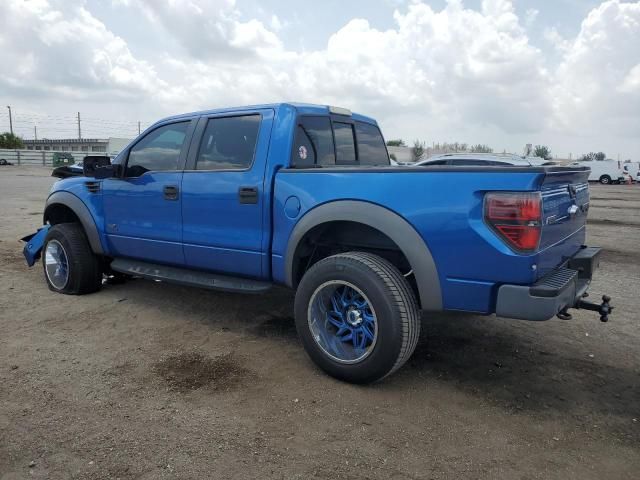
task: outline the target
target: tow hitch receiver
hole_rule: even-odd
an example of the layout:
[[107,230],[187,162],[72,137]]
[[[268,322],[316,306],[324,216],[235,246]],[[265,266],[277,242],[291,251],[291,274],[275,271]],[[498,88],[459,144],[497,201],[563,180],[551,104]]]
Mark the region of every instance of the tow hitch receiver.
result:
[[[609,314],[613,311],[614,307],[610,305],[611,298],[607,295],[603,295],[601,304],[591,302],[581,299],[577,301],[575,308],[588,310],[598,312],[600,315],[601,322],[608,322],[609,318]],[[569,320],[573,317],[568,311],[568,306],[558,313],[557,317],[564,320]],[[584,293],[583,298],[588,296],[588,293]]]

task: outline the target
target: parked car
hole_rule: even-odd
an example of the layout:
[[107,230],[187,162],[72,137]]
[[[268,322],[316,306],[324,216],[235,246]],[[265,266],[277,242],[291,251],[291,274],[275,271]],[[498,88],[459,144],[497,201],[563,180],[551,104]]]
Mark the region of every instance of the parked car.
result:
[[482,165],[465,170],[457,168],[391,167],[385,143],[375,120],[345,109],[308,104],[277,104],[205,111],[166,118],[154,124],[107,165],[95,167],[93,176],[66,178],[55,183],[44,207],[44,227],[26,239],[24,254],[30,266],[41,256],[45,279],[52,292],[75,295],[100,291],[104,275],[129,275],[199,287],[238,292],[263,293],[276,283],[295,289],[295,323],[304,348],[317,365],[333,377],[362,384],[380,379],[398,370],[414,352],[421,327],[420,312],[463,311],[529,320],[546,320],[556,315],[570,319],[569,307],[596,309],[604,322],[611,308],[606,297],[601,305],[582,301],[598,263],[600,248],[585,246],[585,225],[589,203],[588,168],[547,166],[496,169]]
[[54,167],[66,165],[72,165],[75,163],[75,159],[71,153],[63,152],[53,152],[52,163]]
[[619,183],[624,181],[624,172],[620,163],[620,162],[613,160],[601,160],[603,161],[594,160],[592,161],[580,161],[571,163],[571,166],[581,166],[590,168],[591,172],[588,178],[589,181],[597,181],[603,184]]
[[513,154],[493,154],[473,153],[452,153],[437,155],[413,164],[407,164],[407,166],[500,166],[504,167],[511,166],[546,166],[555,165],[555,162],[538,157],[524,157]]

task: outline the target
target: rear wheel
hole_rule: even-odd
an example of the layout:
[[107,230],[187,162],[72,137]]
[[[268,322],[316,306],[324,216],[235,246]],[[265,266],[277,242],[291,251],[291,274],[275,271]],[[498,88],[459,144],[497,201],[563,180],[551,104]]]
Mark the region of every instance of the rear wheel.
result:
[[599,180],[600,183],[606,185],[611,183],[611,177],[608,175],[602,175]]
[[369,383],[383,378],[399,369],[413,353],[419,336],[420,322],[418,309],[414,294],[408,282],[392,264],[379,256],[362,252],[350,252],[329,257],[318,262],[309,269],[302,279],[296,293],[295,308],[296,326],[305,349],[313,361],[328,374],[338,379],[354,383]]
[[59,293],[77,295],[92,293],[100,289],[102,282],[102,269],[98,258],[92,251],[82,227],[75,223],[63,223],[52,226],[47,235],[43,249],[42,259],[45,276],[48,285],[51,290]]

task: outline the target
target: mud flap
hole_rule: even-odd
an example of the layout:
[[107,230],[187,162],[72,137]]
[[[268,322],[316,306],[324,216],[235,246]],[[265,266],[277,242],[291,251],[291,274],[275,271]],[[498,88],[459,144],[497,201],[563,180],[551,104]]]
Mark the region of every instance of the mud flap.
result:
[[45,225],[36,232],[21,239],[22,241],[27,242],[23,249],[23,254],[29,267],[33,266],[40,257],[46,236],[51,226],[49,225]]

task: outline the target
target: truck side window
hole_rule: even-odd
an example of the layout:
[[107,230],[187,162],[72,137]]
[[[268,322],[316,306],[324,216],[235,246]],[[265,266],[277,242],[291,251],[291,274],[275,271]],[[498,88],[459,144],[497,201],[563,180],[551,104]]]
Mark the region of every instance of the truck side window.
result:
[[185,138],[189,122],[182,122],[162,126],[150,132],[132,147],[129,154],[125,176],[130,177],[137,177],[148,171],[165,171],[176,170],[178,166],[178,161]]
[[386,147],[382,136],[378,128],[374,125],[361,122],[356,122],[356,132],[359,161],[359,165],[389,165],[390,163]]
[[309,167],[315,165],[335,165],[334,145],[330,121],[328,117],[324,116],[304,116],[299,118],[291,156],[291,165],[300,168]]
[[336,164],[356,164],[356,155],[353,129],[352,125],[347,123],[333,122],[336,147]]
[[213,118],[209,119],[201,141],[196,164],[196,170],[229,170],[248,169],[252,165],[258,136],[261,117],[255,114],[240,116]]

